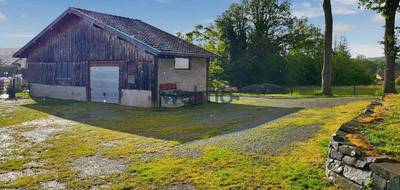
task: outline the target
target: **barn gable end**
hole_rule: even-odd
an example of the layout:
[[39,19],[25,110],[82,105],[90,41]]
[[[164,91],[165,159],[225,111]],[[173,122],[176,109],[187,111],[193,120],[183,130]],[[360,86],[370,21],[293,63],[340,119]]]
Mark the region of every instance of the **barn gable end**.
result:
[[[166,83],[174,83],[187,94],[191,96],[195,94],[194,99],[199,96],[206,100],[208,63],[213,54],[201,48],[139,20],[75,8],[69,8],[38,35],[17,52],[13,56],[27,58],[28,71],[31,93],[32,97],[48,97],[86,101],[117,103],[133,106],[146,107],[160,107],[160,92],[159,85]],[[175,71],[174,64],[176,59],[183,59],[190,60],[190,64],[196,64],[185,70]],[[167,58],[170,62],[164,62]]]

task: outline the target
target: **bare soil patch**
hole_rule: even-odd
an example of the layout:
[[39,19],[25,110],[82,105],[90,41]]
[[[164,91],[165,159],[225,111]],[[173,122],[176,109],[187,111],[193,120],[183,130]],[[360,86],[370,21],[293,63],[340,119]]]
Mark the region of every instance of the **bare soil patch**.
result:
[[61,126],[65,127],[77,124],[76,122],[70,120],[64,119],[54,116],[49,116],[49,117],[42,119],[41,119],[30,121],[25,122],[17,126],[30,127],[40,127],[57,126]]
[[55,181],[49,181],[45,182],[42,182],[41,184],[41,188],[39,189],[48,190],[62,190],[66,189],[66,185],[63,183],[62,183]]
[[24,169],[26,170],[18,171],[11,171],[4,173],[0,174],[0,182],[9,182],[17,180],[17,179],[22,177],[33,176],[41,174],[46,173],[46,171],[41,169]]
[[12,137],[13,130],[9,128],[0,128],[0,161],[4,159],[8,156],[15,150],[14,146],[16,145],[16,142],[13,136]]
[[55,133],[66,129],[58,128],[52,128],[44,127],[42,128],[37,128],[33,130],[21,133],[22,136],[26,138],[35,143],[40,143],[52,137]]
[[109,176],[115,173],[123,173],[126,168],[126,166],[123,161],[117,160],[112,160],[104,157],[96,156],[92,156],[90,157],[82,157],[72,162],[72,166],[75,170],[79,172],[79,176],[82,178],[102,177]]

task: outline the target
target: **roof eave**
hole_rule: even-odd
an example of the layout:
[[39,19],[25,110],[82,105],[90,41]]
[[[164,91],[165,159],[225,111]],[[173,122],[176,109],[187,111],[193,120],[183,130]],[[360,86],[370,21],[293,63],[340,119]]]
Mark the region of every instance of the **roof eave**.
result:
[[26,56],[24,57],[23,53],[30,45],[35,44],[37,39],[39,38],[45,33],[49,30],[51,30],[54,25],[64,17],[71,12],[71,8],[70,8],[65,11],[58,17],[49,25],[44,29],[37,35],[25,45],[23,47],[13,54],[13,57],[20,58],[26,58]]
[[163,51],[161,52],[160,52],[159,56],[167,56],[184,57],[191,57],[206,58],[210,58],[208,59],[214,58],[219,56],[211,53],[207,54],[188,53],[172,52],[167,52]]
[[70,7],[65,11],[55,20],[48,26],[43,30],[24,46],[15,53],[14,52],[13,57],[22,58],[26,58],[26,55],[23,54],[26,49],[33,44],[35,44],[38,39],[48,31],[52,29],[55,24],[56,24],[63,18],[68,14],[74,14],[78,16],[83,19],[87,20],[93,24],[95,24],[108,31],[133,44],[138,46],[144,49],[148,52],[154,55],[158,56],[161,52],[158,50],[133,37],[126,34],[122,32],[117,29],[105,24],[90,16],[81,12],[81,11],[77,10],[72,7]]
[[73,8],[70,8],[73,13],[79,16],[84,19],[88,19],[93,24],[95,24],[108,31],[118,36],[127,41],[144,49],[148,52],[152,54],[157,56],[158,55],[161,53],[160,51],[148,45],[140,40],[136,39],[136,38],[125,33],[115,28],[103,23],[92,17],[80,11]]

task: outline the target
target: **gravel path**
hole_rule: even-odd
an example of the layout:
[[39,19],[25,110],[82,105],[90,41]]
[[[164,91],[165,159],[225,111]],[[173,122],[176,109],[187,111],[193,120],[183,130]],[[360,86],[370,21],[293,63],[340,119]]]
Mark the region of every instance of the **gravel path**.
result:
[[[267,123],[276,122],[287,117],[291,117],[295,114],[291,114],[278,118],[266,120],[257,127],[221,135],[206,139],[198,140],[183,144],[177,147],[175,154],[178,156],[191,157],[197,157],[202,155],[202,148],[209,145],[232,148],[245,152],[255,154],[267,154],[274,155],[278,154],[280,150],[287,148],[294,144],[294,143],[304,141],[310,138],[321,129],[321,126],[316,125],[308,126],[288,126],[277,128],[266,128],[262,127]],[[289,108],[319,108],[332,107],[357,101],[361,101],[365,100],[369,101],[375,99],[368,97],[353,97],[331,98],[268,98],[246,97],[240,97],[240,100],[257,102],[265,106],[276,107],[270,109]]]
[[[270,106],[286,108],[315,108],[332,107],[345,104],[356,101],[371,100],[375,99],[377,98],[367,97],[355,97],[321,98],[278,98],[258,97],[238,97],[238,100],[243,101],[247,101],[256,102],[261,104],[265,106]],[[228,100],[230,98],[224,98]]]
[[[321,129],[321,126],[316,125],[314,126],[289,126],[277,128],[272,128],[258,127],[237,132],[221,135],[206,139],[198,140],[183,144],[179,146],[175,149],[175,155],[181,157],[189,157],[194,158],[202,155],[202,149],[207,146],[214,146],[226,148],[232,148],[244,152],[252,154],[260,154],[277,155],[283,149],[288,148],[295,143],[298,142],[304,141],[310,138]],[[279,120],[271,122],[278,122]]]

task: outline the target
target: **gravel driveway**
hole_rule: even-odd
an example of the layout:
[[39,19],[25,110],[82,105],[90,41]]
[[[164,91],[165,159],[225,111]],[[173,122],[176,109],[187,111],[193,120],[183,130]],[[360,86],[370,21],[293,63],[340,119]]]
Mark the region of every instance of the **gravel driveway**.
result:
[[[259,104],[265,106],[269,106],[285,108],[315,108],[332,107],[345,104],[356,101],[372,100],[376,98],[368,97],[343,97],[321,98],[280,98],[258,97],[246,97],[242,96],[244,97],[239,97],[233,98],[233,102],[237,101],[253,103]],[[225,101],[229,101],[230,97],[226,96],[224,98]],[[215,101],[215,97],[210,97],[210,101]]]
[[[241,97],[239,101],[232,104],[208,104],[180,109],[161,111],[156,112],[151,110],[96,104],[73,103],[29,106],[27,102],[5,102],[0,105],[0,117],[12,117],[20,112],[30,110],[29,114],[36,114],[46,110],[49,116],[25,121],[14,125],[0,127],[0,189],[7,187],[42,189],[69,189],[73,187],[91,189],[107,189],[125,177],[137,179],[133,176],[129,176],[133,166],[142,166],[170,156],[175,159],[190,160],[200,158],[207,153],[208,148],[220,148],[255,157],[264,156],[278,156],[284,151],[292,149],[297,142],[307,141],[322,130],[325,122],[331,119],[329,109],[321,109],[363,100],[372,100],[372,98],[304,98],[298,99]],[[170,189],[192,189],[190,185],[178,181]],[[20,184],[22,179],[32,179],[24,184]],[[88,106],[83,109],[76,108],[84,105]],[[124,122],[130,118],[135,118],[129,122]]]

